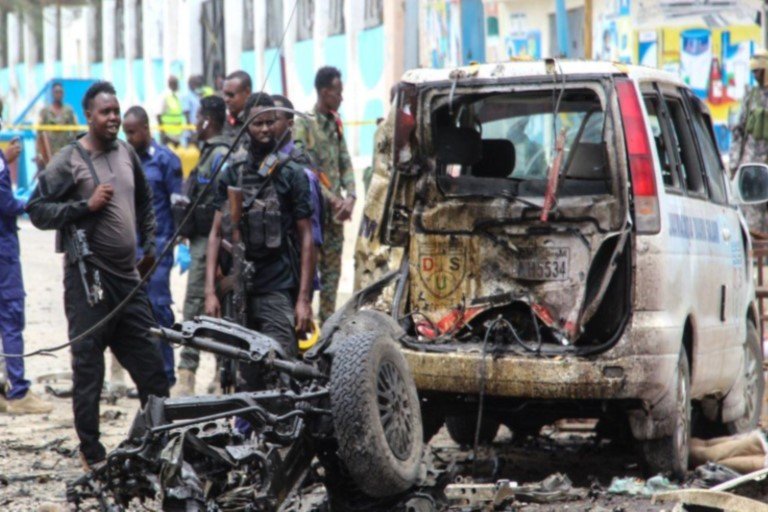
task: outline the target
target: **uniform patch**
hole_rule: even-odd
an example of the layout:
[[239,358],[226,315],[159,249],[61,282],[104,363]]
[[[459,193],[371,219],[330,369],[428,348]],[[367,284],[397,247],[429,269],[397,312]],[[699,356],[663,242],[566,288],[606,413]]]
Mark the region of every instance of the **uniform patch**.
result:
[[455,291],[464,279],[466,272],[466,251],[464,247],[453,247],[446,245],[441,245],[420,249],[418,274],[426,289],[437,298],[446,298]]

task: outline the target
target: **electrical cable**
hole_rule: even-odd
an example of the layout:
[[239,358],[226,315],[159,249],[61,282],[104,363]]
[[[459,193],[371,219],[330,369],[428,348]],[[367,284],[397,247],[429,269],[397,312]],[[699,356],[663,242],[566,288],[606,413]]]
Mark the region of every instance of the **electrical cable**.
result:
[[[207,195],[224,165],[233,153],[244,133],[253,120],[260,115],[272,111],[280,111],[289,112],[304,117],[308,117],[304,113],[284,107],[274,107],[262,108],[259,113],[247,118],[245,123],[239,130],[233,142],[225,156],[211,174],[211,178],[194,201],[190,205],[186,214],[173,234],[148,271],[128,294],[115,308],[93,325],[67,342],[59,345],[40,349],[24,354],[11,354],[0,352],[0,357],[7,358],[25,358],[40,355],[53,356],[53,352],[59,351],[81,341],[103,327],[125,308],[146,283],[167,254],[174,246],[182,227],[192,216],[195,208],[203,198]],[[282,48],[283,42],[295,13],[298,0],[295,0],[291,13],[282,35],[279,48]],[[265,78],[261,90],[258,94],[263,94],[269,75],[280,52],[276,52]]]

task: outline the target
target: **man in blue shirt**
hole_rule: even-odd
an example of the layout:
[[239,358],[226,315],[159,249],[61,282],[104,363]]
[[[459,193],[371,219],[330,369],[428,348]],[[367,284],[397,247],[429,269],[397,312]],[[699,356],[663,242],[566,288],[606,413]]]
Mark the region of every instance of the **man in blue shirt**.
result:
[[[7,149],[7,155],[0,151],[0,338],[2,338],[2,352],[9,354],[24,354],[24,346],[22,334],[24,326],[24,305],[25,293],[23,284],[20,260],[20,249],[17,231],[16,217],[24,213],[24,203],[16,199],[13,194],[9,167],[19,156],[21,149],[19,139],[13,139]],[[30,391],[30,381],[25,378],[24,359],[10,357],[5,359],[5,371],[10,387],[3,398],[0,390],[0,411],[15,414],[49,413],[53,406]],[[0,100],[0,129],[2,125],[2,104]]]
[[[159,144],[152,139],[147,112],[141,106],[133,106],[126,111],[123,120],[123,130],[129,143],[136,151],[141,161],[144,172],[152,191],[152,197],[157,226],[156,231],[156,245],[158,254],[164,250],[166,244],[173,243],[174,224],[171,209],[171,194],[181,194],[182,178],[181,164],[179,158],[166,147]],[[171,308],[172,300],[170,289],[170,274],[173,263],[173,252],[168,251],[148,282],[148,294],[154,315],[159,325],[166,327],[172,326],[175,319]],[[175,384],[173,347],[163,342],[161,348],[166,373],[171,387]]]

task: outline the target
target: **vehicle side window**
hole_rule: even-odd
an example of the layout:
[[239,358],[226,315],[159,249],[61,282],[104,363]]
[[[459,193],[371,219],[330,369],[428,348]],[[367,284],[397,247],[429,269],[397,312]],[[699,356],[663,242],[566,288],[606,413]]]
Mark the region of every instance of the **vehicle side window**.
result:
[[713,202],[720,204],[726,204],[727,200],[724,177],[724,169],[720,156],[716,147],[710,120],[696,105],[692,105],[692,122],[694,129],[695,135],[699,148],[706,175],[710,193],[710,197]]
[[675,170],[675,164],[674,159],[669,151],[668,143],[664,141],[669,139],[669,135],[664,133],[662,127],[663,125],[660,118],[659,97],[655,94],[649,94],[644,96],[644,100],[647,113],[648,119],[658,155],[658,161],[655,162],[661,170],[663,182],[666,188],[681,189],[678,176]]
[[687,120],[683,102],[678,98],[665,96],[664,101],[672,126],[672,139],[673,149],[680,157],[680,168],[684,184],[689,194],[706,196],[706,187],[699,159],[697,153],[697,146]]

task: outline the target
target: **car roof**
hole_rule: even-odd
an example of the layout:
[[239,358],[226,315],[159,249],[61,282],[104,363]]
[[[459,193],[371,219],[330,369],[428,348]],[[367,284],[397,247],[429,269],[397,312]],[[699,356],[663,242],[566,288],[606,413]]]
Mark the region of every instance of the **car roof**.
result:
[[403,76],[402,81],[415,84],[425,84],[433,82],[452,81],[458,79],[478,79],[483,80],[537,76],[548,77],[553,75],[547,71],[548,63],[554,63],[558,74],[579,76],[590,75],[626,75],[639,82],[654,81],[665,82],[677,86],[686,86],[677,75],[653,68],[612,62],[557,59],[548,59],[535,61],[512,61],[495,63],[473,64],[455,68],[435,69],[425,68],[408,70]]

